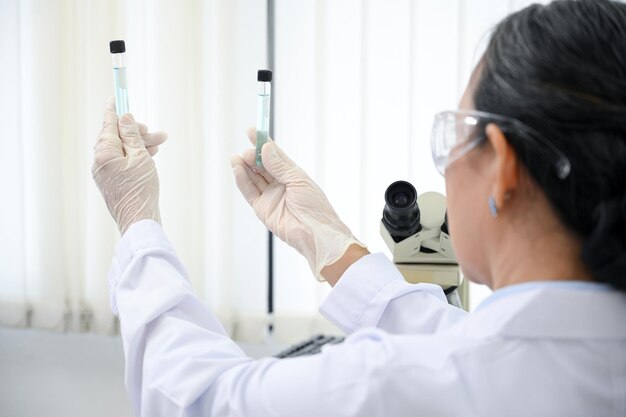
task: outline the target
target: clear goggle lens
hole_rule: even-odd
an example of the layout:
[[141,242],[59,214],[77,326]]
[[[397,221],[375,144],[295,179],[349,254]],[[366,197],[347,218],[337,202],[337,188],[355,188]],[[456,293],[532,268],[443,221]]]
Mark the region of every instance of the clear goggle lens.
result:
[[533,148],[535,156],[550,159],[554,165],[555,172],[559,179],[567,178],[571,170],[571,164],[568,158],[552,144],[540,136],[536,131],[517,120],[493,114],[475,111],[447,111],[436,114],[431,135],[431,145],[433,160],[438,171],[444,176],[447,167],[477,146],[485,140],[485,128],[490,123],[497,124],[505,133],[514,131],[518,137],[533,143],[529,143],[529,148]]

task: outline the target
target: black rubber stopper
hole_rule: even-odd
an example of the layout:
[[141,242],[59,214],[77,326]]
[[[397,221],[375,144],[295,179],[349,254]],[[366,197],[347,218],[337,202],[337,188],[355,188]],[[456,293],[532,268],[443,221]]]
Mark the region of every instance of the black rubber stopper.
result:
[[114,54],[117,53],[123,53],[126,51],[125,48],[125,41],[123,40],[112,40],[114,41],[110,41],[110,53]]
[[272,80],[272,71],[270,70],[259,70],[257,76],[257,81],[262,82],[271,82]]

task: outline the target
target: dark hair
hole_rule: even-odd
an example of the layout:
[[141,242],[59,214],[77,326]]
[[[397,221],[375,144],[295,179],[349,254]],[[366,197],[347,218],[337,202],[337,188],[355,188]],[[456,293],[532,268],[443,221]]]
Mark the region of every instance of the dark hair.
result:
[[549,170],[550,155],[541,154],[541,147],[521,137],[513,130],[504,132],[526,169],[545,194],[564,224],[580,236],[583,242],[582,259],[597,280],[608,283],[621,290],[626,290],[626,4],[607,0],[559,0],[546,5],[532,5],[509,16],[496,27],[481,63],[480,78],[474,93],[474,103],[477,110],[499,114],[519,120],[531,127],[569,158],[571,165],[570,175],[563,180]]

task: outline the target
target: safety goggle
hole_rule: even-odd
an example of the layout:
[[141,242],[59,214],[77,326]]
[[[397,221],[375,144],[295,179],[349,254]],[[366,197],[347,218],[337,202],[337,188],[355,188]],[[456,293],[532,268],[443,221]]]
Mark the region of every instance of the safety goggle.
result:
[[534,157],[548,158],[554,164],[555,172],[559,179],[567,178],[571,170],[571,164],[568,158],[552,144],[543,138],[533,129],[518,120],[494,114],[477,111],[445,111],[436,114],[431,135],[431,144],[433,159],[436,166],[441,175],[445,175],[445,171],[448,166],[475,148],[486,140],[485,130],[488,124],[494,123],[503,131],[509,140],[513,137],[526,142],[523,147],[533,153]]

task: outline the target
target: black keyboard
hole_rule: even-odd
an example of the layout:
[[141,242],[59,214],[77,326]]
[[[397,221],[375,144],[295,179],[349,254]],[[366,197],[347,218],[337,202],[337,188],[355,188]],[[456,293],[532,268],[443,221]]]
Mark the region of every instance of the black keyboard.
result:
[[315,354],[321,352],[322,346],[329,344],[337,344],[344,341],[344,337],[336,336],[326,336],[319,334],[296,344],[278,353],[275,357],[280,358],[286,358],[309,355]]

